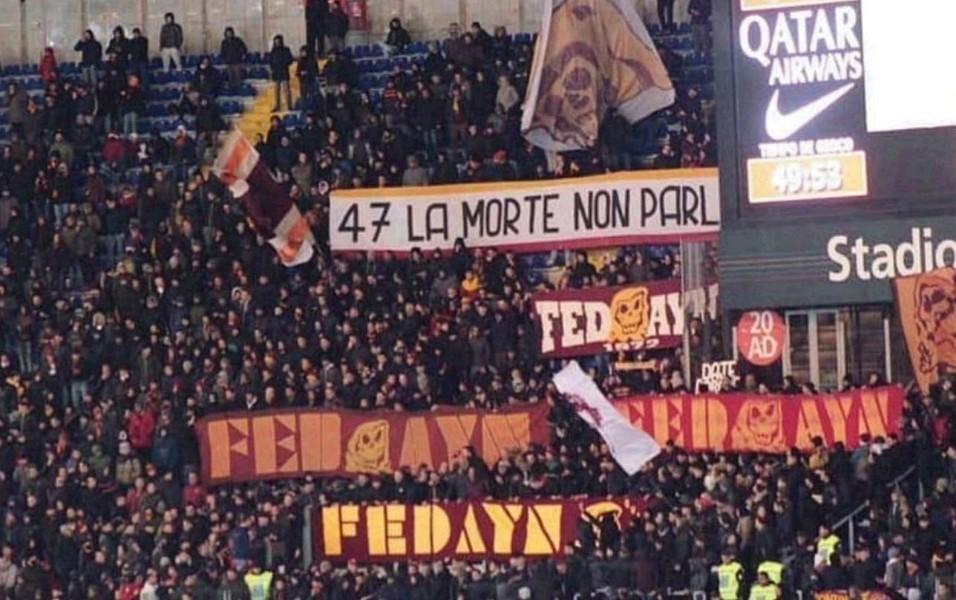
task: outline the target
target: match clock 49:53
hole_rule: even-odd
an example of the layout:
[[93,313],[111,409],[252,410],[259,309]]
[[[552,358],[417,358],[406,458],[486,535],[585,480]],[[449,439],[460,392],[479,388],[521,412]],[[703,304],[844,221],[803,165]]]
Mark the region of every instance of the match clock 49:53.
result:
[[750,202],[756,204],[772,202],[857,197],[867,196],[866,154],[862,151],[855,152],[787,158],[752,159],[747,162]]

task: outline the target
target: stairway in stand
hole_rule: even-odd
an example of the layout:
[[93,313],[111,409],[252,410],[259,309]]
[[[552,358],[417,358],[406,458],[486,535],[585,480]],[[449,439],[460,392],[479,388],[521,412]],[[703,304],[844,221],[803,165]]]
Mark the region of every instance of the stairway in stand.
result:
[[[276,106],[275,87],[273,81],[268,81],[259,86],[256,98],[246,111],[235,121],[237,127],[252,143],[256,143],[256,136],[260,134],[264,136],[268,133],[271,117],[276,114],[281,117],[295,111],[291,110],[283,104],[283,111],[279,113],[273,113],[272,109]],[[290,79],[290,85],[293,101],[297,102],[301,95],[296,66],[292,65]],[[320,61],[320,65],[325,62]]]

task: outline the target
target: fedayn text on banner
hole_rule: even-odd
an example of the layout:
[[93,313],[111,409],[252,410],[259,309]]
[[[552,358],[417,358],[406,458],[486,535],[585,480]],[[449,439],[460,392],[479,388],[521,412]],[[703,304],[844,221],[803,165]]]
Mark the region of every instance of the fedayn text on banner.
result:
[[388,473],[402,467],[417,467],[423,464],[434,468],[457,457],[464,448],[471,447],[485,462],[492,463],[511,450],[549,442],[548,407],[542,404],[493,412],[464,409],[441,409],[425,413],[365,412],[304,409],[253,413],[226,413],[203,418],[195,425],[200,446],[203,480],[208,484],[227,483],[318,474]]
[[415,248],[449,250],[459,238],[469,247],[490,247],[526,253],[558,246],[566,248],[593,248],[632,243],[675,243],[685,239],[715,239],[719,231],[720,205],[717,169],[684,169],[631,172],[561,180],[463,184],[439,186],[336,191],[331,194],[329,232],[333,252],[391,251],[404,254]]
[[700,306],[706,306],[709,314],[716,316],[718,287],[716,283],[683,294],[679,278],[607,288],[568,289],[538,293],[532,297],[532,305],[541,336],[540,350],[544,356],[571,357],[620,351],[678,347],[681,343],[685,325],[684,310],[687,294],[697,295]]
[[623,531],[633,519],[651,507],[649,499],[637,496],[578,499],[452,502],[415,505],[397,503],[373,505],[337,504],[319,508],[313,512],[313,543],[315,555],[331,560],[355,560],[359,562],[379,562],[385,560],[411,560],[452,558],[466,560],[510,557],[520,555],[530,558],[543,558],[564,554],[566,546],[577,541],[582,518],[594,525],[609,514]]
[[833,394],[805,395],[764,395],[743,393],[720,395],[638,396],[614,401],[615,407],[635,426],[650,434],[662,445],[672,441],[678,446],[690,451],[785,453],[792,447],[807,450],[813,449],[813,439],[819,437],[827,447],[841,441],[849,450],[858,447],[864,434],[873,438],[899,432],[904,396],[903,389],[895,385]]

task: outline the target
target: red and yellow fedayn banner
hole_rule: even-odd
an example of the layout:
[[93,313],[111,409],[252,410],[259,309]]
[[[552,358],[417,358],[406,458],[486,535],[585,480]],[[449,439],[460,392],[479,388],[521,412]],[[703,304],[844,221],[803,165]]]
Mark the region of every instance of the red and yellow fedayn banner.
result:
[[226,413],[203,418],[195,425],[200,446],[203,481],[210,484],[321,474],[346,474],[390,472],[402,467],[417,467],[423,464],[433,468],[453,459],[466,447],[472,447],[483,460],[491,464],[512,449],[524,449],[531,443],[544,444],[550,440],[546,405],[530,405],[525,407],[494,412],[462,409],[442,409],[425,413],[402,413],[385,411],[363,412],[302,409],[251,413]]
[[[627,350],[677,347],[681,344],[684,327],[684,301],[679,278],[617,287],[574,289],[568,289],[538,293],[532,297],[532,306],[541,334],[541,351],[544,356],[569,357]],[[717,284],[689,292],[701,296],[700,304],[716,308]]]
[[893,284],[899,317],[904,334],[915,378],[924,393],[928,392],[930,387],[939,381],[940,374],[956,370],[956,275],[956,269],[949,267],[906,277],[899,277],[893,280]]
[[711,451],[785,453],[793,446],[806,451],[813,447],[812,438],[821,437],[827,446],[841,441],[849,450],[859,446],[861,435],[868,434],[873,438],[899,432],[904,396],[903,389],[896,385],[834,394],[804,395],[763,395],[755,394],[640,396],[614,401],[615,407],[635,426],[650,434],[662,445],[670,441],[689,451]]
[[316,509],[313,514],[313,542],[315,555],[332,561],[353,559],[360,562],[378,562],[384,559],[437,559],[448,558],[471,560],[522,555],[530,558],[556,556],[564,553],[564,547],[578,540],[578,527],[583,515],[595,524],[606,515],[611,515],[623,531],[636,516],[650,507],[648,499],[641,497],[543,500],[450,502],[415,505],[398,503],[373,505],[337,504]]

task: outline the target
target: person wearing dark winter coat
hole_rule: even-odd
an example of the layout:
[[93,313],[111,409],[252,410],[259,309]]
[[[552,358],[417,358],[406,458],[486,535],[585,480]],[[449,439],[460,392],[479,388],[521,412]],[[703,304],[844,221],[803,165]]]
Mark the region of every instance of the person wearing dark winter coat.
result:
[[112,36],[106,49],[106,55],[115,55],[115,59],[119,67],[125,70],[128,66],[129,48],[128,49],[129,39],[126,37],[124,28],[121,25],[114,28]]
[[391,55],[403,53],[407,46],[411,44],[411,38],[409,33],[403,26],[400,19],[396,17],[391,20],[388,34],[384,43],[387,53]]
[[328,0],[304,0],[306,23],[306,45],[310,53],[317,57],[323,56],[325,50],[325,38],[329,17],[329,4]]
[[224,32],[224,36],[220,46],[220,56],[223,62],[226,66],[227,75],[230,83],[236,84],[242,81],[244,75],[242,66],[248,52],[246,45],[242,39],[236,35],[233,27],[227,27]]
[[221,76],[219,72],[212,64],[208,57],[203,57],[196,71],[193,81],[193,86],[200,94],[214,98],[219,94],[221,86]]
[[138,118],[146,112],[145,97],[138,77],[134,75],[129,75],[127,81],[127,85],[120,93],[120,111],[122,115],[123,133],[128,135],[133,133],[137,133],[138,122]]
[[97,79],[97,71],[102,61],[103,50],[100,42],[96,40],[92,30],[86,30],[79,41],[74,45],[74,50],[81,53],[80,65],[84,80],[89,84],[95,86]]
[[218,132],[226,129],[226,125],[215,102],[208,97],[201,97],[196,116],[196,125],[197,133],[201,134]]
[[328,18],[326,28],[326,35],[328,39],[328,51],[342,51],[346,48],[345,39],[349,29],[349,20],[338,1],[331,4],[331,10]]
[[127,45],[128,61],[130,71],[138,75],[144,89],[148,86],[149,74],[149,40],[143,34],[139,27],[132,29],[132,36],[128,41]]
[[7,98],[8,118],[14,130],[21,130],[27,117],[28,107],[30,100],[29,96],[23,87],[16,83],[10,83],[7,87]]
[[173,64],[177,70],[182,70],[182,63],[181,54],[184,38],[182,26],[175,22],[175,17],[173,12],[165,13],[164,22],[160,32],[160,50],[165,71],[168,72]]
[[296,62],[296,73],[300,83],[300,91],[302,99],[307,99],[311,98],[315,95],[318,78],[318,64],[316,59],[309,51],[307,45],[300,48],[299,56]]
[[272,112],[278,112],[281,108],[281,99],[283,88],[286,96],[288,110],[292,110],[293,106],[290,84],[290,67],[294,61],[291,51],[284,43],[283,35],[276,35],[273,39],[272,47],[269,58],[271,78],[274,83],[275,97],[275,105]]

